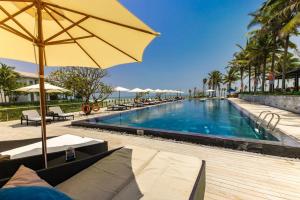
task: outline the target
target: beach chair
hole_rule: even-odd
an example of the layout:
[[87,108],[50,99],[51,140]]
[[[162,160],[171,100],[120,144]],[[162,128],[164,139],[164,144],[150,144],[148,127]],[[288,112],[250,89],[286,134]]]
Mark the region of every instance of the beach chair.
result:
[[74,121],[74,114],[72,114],[64,113],[59,106],[55,106],[57,107],[49,107],[49,111],[52,113],[53,119],[53,121],[56,116],[58,119],[58,120],[62,118],[63,119],[67,119],[68,117],[72,117]]
[[[41,117],[37,111],[35,110],[24,110],[26,111],[22,111],[21,122],[22,125],[24,120],[26,121],[26,124],[28,127],[29,123],[30,122],[34,122],[37,127],[38,123],[41,123]],[[46,121],[47,121],[51,122],[52,118],[50,117],[46,117]]]
[[109,111],[120,111],[125,110],[128,108],[126,106],[120,105],[111,105],[113,106],[108,106],[107,109]]

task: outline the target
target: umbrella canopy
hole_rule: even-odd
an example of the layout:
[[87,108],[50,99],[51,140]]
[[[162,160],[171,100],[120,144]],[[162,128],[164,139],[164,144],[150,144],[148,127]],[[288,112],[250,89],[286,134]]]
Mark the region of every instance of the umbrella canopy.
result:
[[45,101],[44,66],[69,66],[96,67],[107,68],[115,65],[134,62],[141,62],[144,50],[147,46],[158,34],[132,14],[117,1],[107,0],[63,0],[0,0],[0,57],[4,58],[15,59],[39,64],[40,102],[41,124],[43,151],[45,166],[47,169],[46,126],[46,122],[45,118],[46,114]]
[[[65,93],[70,92],[72,91],[56,86],[52,85],[48,83],[45,83],[45,92],[48,93]],[[40,86],[39,84],[34,84],[36,85],[32,85],[20,88],[15,90],[15,91],[20,92],[32,93],[36,93],[39,92]]]
[[129,90],[129,89],[122,87],[117,87],[113,89],[115,90],[114,91],[119,93],[118,98],[119,103],[120,105],[121,95],[120,93],[123,92],[128,92]]
[[[2,25],[0,29],[0,56],[5,58],[16,59],[36,63],[38,48],[39,45],[43,45],[45,58],[44,62],[48,66],[64,66],[101,67],[102,69],[124,63],[141,62],[144,50],[147,46],[158,34],[131,13],[117,1],[105,0],[91,0],[87,1],[83,0],[28,0],[24,1],[20,0],[8,1],[0,1],[1,8],[0,17],[0,24]],[[36,36],[38,32],[38,11],[41,11],[43,40]]]
[[207,90],[205,91],[207,92],[215,92],[215,90],[209,89]]
[[164,91],[160,89],[157,89],[153,92],[158,93],[164,93]]
[[114,91],[117,92],[128,92],[129,90],[129,89],[122,87],[118,87],[114,88]]
[[148,88],[143,91],[151,93],[155,92],[153,89]]
[[128,92],[137,93],[143,93],[147,91],[144,90],[139,88],[135,88],[131,90]]

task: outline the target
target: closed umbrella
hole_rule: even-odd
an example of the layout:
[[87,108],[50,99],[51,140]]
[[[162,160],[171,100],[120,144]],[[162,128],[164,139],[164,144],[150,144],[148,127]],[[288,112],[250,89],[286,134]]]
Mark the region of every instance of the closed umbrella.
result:
[[42,139],[45,167],[47,167],[46,127],[45,114],[46,116],[45,101],[44,66],[74,66],[107,68],[119,64],[135,62],[141,62],[144,50],[148,45],[158,34],[131,13],[117,1],[113,0],[62,0],[0,0],[0,9],[2,12],[0,16],[0,57],[5,58],[21,60],[35,63],[39,65],[40,102]]
[[119,101],[119,105],[120,103],[120,93],[123,92],[128,92],[129,90],[129,89],[122,87],[117,87],[113,89],[115,90],[114,91],[119,93],[119,97],[118,95],[119,99],[118,97]]

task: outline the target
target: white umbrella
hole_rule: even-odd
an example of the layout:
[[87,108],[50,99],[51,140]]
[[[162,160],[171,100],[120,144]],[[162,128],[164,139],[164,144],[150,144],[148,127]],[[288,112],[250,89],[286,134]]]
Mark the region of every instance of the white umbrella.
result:
[[164,93],[164,91],[160,89],[157,89],[156,88],[155,93]]
[[2,58],[15,59],[39,64],[40,101],[42,141],[45,168],[47,168],[46,125],[45,91],[44,88],[44,66],[74,66],[102,68],[103,69],[121,64],[136,62],[142,62],[142,57],[145,49],[148,45],[158,34],[131,13],[116,0],[62,0],[0,0],[1,9],[0,20],[0,55]]
[[[45,92],[48,93],[65,93],[70,92],[72,91],[56,86],[52,85],[48,83],[45,83]],[[40,89],[40,85],[38,84],[34,84],[36,85],[32,85],[16,89],[15,91],[18,92],[35,93],[38,93]]]
[[128,92],[137,93],[143,93],[147,91],[144,90],[139,88],[135,88],[131,90]]
[[216,90],[209,89],[207,90],[205,91],[207,92],[214,92]]
[[119,86],[119,87],[114,88],[114,91],[119,93],[119,105],[120,103],[120,93],[123,92],[128,92],[129,90],[129,89],[122,87]]
[[155,90],[148,88],[143,91],[151,93],[155,92]]

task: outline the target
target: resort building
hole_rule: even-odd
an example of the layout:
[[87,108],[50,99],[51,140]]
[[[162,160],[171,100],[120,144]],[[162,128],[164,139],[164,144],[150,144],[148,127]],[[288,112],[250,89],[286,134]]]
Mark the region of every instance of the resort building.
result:
[[[15,71],[20,74],[20,79],[19,81],[25,85],[33,85],[38,83],[38,75],[34,73],[19,71]],[[36,93],[31,93],[29,94],[21,94],[16,96],[15,98],[15,102],[29,102],[38,101],[38,94]],[[8,102],[10,101],[8,97],[6,96],[4,97],[3,91],[1,91],[0,94],[3,97],[1,98],[0,99],[0,103]],[[7,99],[4,99],[5,97]]]

